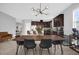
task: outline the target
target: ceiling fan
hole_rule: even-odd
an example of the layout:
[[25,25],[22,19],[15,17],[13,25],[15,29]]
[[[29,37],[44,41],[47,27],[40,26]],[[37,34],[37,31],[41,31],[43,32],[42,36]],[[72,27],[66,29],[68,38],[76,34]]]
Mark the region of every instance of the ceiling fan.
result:
[[49,8],[47,7],[46,7],[43,9],[41,9],[41,2],[40,4],[40,8],[37,9],[33,8],[32,7],[32,11],[34,11],[38,13],[34,16],[38,16],[39,14],[43,15],[41,14],[48,15],[48,13],[43,12],[45,11]]

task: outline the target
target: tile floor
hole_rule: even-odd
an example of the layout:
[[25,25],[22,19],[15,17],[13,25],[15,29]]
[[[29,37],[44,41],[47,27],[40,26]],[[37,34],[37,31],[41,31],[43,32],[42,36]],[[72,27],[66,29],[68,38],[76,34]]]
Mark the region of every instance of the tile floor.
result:
[[[17,47],[16,41],[6,41],[4,42],[0,42],[0,55],[16,55],[16,45]],[[71,49],[67,46],[63,46],[64,54],[65,55],[79,55],[79,53],[76,52]],[[36,50],[38,51],[34,54],[36,55],[39,55],[39,43],[41,42],[37,41],[36,43],[37,45]],[[57,55],[61,55],[61,51],[59,46],[57,46],[56,56]],[[20,49],[18,54],[20,55],[24,55],[24,50],[22,49]],[[50,48],[51,54],[52,55],[54,55],[54,49],[53,48],[54,48],[52,44],[52,48],[51,50]],[[47,50],[43,50],[43,54],[42,52],[43,55],[48,55],[48,54]],[[33,55],[33,51],[31,50],[29,50],[28,55]]]

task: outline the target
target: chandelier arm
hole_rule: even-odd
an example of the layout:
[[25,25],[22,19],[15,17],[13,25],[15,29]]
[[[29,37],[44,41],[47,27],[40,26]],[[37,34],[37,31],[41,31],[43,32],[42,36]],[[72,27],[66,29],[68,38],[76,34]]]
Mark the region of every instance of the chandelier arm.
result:
[[38,11],[34,9],[33,11],[39,12]]
[[42,11],[46,10],[46,9],[45,7]]
[[34,7],[33,9],[32,7],[32,11],[35,11]]
[[36,10],[34,11],[38,12],[40,11]]
[[38,14],[34,15],[36,16],[40,14],[39,12]]
[[42,12],[42,14],[49,15],[46,13]]
[[39,12],[39,11],[33,8],[32,7],[33,11]]
[[49,8],[45,7],[42,11],[47,10]]

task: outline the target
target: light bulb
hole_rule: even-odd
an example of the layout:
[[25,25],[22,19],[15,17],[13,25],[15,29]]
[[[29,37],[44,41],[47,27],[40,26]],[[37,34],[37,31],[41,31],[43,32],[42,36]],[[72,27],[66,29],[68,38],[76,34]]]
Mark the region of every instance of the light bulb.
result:
[[36,9],[32,8],[32,12],[33,11]]
[[48,9],[48,6],[46,6],[45,9]]

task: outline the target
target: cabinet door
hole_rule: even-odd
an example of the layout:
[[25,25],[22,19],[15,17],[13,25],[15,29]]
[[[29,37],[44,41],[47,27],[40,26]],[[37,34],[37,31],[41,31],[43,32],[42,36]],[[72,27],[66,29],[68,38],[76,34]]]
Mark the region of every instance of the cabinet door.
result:
[[59,21],[60,25],[58,26],[64,26],[64,15],[62,13],[59,17]]
[[58,23],[60,23],[56,20],[58,19],[56,17],[54,20],[54,27],[58,27]]
[[64,16],[65,15],[62,14],[58,15],[58,16],[54,18],[54,27],[57,27],[64,26]]
[[43,23],[44,27],[49,28],[51,27],[51,22],[45,22]]

